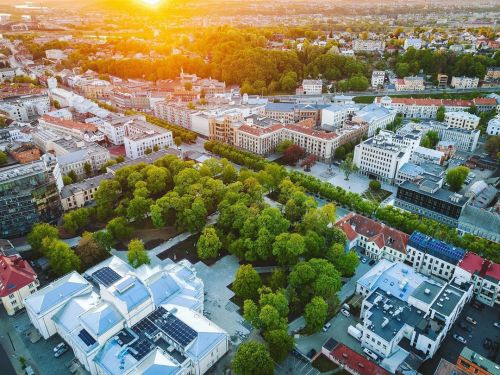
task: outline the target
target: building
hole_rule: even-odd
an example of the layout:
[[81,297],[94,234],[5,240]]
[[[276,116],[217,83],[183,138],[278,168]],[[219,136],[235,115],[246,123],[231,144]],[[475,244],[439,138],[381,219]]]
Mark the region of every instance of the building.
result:
[[464,282],[469,282],[473,284],[473,289],[476,299],[489,306],[498,307],[500,304],[500,264],[498,264],[483,258],[476,254],[468,251],[455,269],[454,277],[458,280]]
[[456,89],[464,89],[477,88],[479,83],[479,78],[475,77],[467,77],[463,76],[461,77],[457,77],[453,76],[451,80],[451,82],[450,86]]
[[34,162],[40,160],[41,154],[40,150],[32,144],[28,143],[24,143],[22,144],[18,144],[8,149],[9,155],[20,164],[24,164]]
[[498,116],[489,121],[488,124],[486,132],[489,135],[500,135],[500,117]]
[[24,307],[24,298],[36,292],[39,283],[37,275],[31,267],[28,261],[23,259],[18,255],[14,255],[8,256],[0,255],[0,298],[8,316],[11,316]]
[[415,230],[409,238],[407,249],[407,256],[406,260],[416,271],[425,275],[437,277],[449,281],[454,275],[456,265],[462,260],[465,254],[464,250],[433,238]]
[[468,283],[439,282],[417,272],[409,266],[403,263],[393,263],[383,259],[357,281],[356,292],[364,298],[361,309],[362,331],[361,346],[368,349],[382,359],[381,363],[386,369],[391,368],[391,373],[396,373],[395,365],[390,365],[400,357],[406,358],[408,351],[413,351],[424,360],[432,358],[457,319],[464,306],[472,298],[472,285]]
[[163,101],[159,101],[154,104],[154,115],[159,118],[164,120],[170,123],[181,126],[188,129],[191,129],[191,115],[199,111],[188,108],[186,104]]
[[436,150],[442,152],[444,155],[445,160],[452,158],[455,154],[457,150],[457,148],[454,141],[446,141],[442,140],[441,142],[440,140],[436,146]]
[[487,70],[484,80],[488,82],[494,82],[500,80],[500,67],[488,67]]
[[336,364],[347,371],[348,373],[358,375],[389,375],[390,373],[372,361],[371,361],[364,356],[354,351],[344,344],[338,343],[331,337],[322,347],[321,353],[325,355],[329,359]]
[[50,50],[45,50],[45,55],[47,59],[59,61],[59,60],[63,60],[67,58],[67,56],[65,52],[59,49],[48,49]]
[[416,183],[405,181],[398,186],[394,205],[398,207],[419,215],[435,220],[453,227],[457,227],[459,218],[468,200],[465,196],[442,188],[443,178],[434,178],[428,176]]
[[37,118],[50,111],[50,102],[49,97],[45,92],[40,94],[26,95],[7,97],[3,98],[0,102],[0,113],[4,113],[11,119],[22,122],[28,122]]
[[351,249],[357,247],[361,248],[370,259],[380,260],[382,258],[394,261],[404,261],[406,257],[406,249],[409,237],[406,233],[399,231],[384,224],[355,213],[350,213],[337,222],[336,226],[346,234],[348,241],[348,248]]
[[204,375],[229,349],[229,337],[227,333],[203,316],[203,282],[197,277],[193,266],[185,260],[175,263],[171,261],[162,266],[151,267],[144,265],[135,269],[117,257],[111,257],[86,271],[83,277],[74,271],[26,298],[25,302],[29,317],[32,323],[46,339],[57,332],[71,348],[83,367],[93,375],[115,374],[119,375],[159,373]]
[[274,152],[276,148],[283,138],[283,125],[279,124],[275,124],[267,127],[263,127],[252,125],[248,125],[244,124],[236,130],[236,138],[235,145],[239,148],[246,150],[259,155],[268,155]]
[[496,109],[497,103],[495,98],[476,98],[472,100],[444,99],[418,98],[400,98],[396,97],[392,98],[386,96],[382,97],[376,97],[373,103],[386,108],[392,109],[401,114],[406,118],[420,118],[435,119],[439,107],[443,106],[447,112],[465,111],[473,105],[477,107],[480,112],[486,112]]
[[383,40],[361,39],[355,39],[352,43],[352,48],[354,52],[383,52],[385,48],[385,43]]
[[16,75],[16,69],[12,68],[4,68],[0,69],[0,82],[2,83],[6,81],[6,80],[10,81],[14,80],[13,79]]
[[444,74],[439,74],[437,75],[438,87],[440,89],[446,89],[448,84],[448,75]]
[[471,130],[476,129],[479,124],[480,118],[479,116],[474,115],[467,112],[445,112],[445,120],[444,122],[448,125],[452,127],[467,129]]
[[217,116],[212,116],[208,119],[209,127],[209,139],[214,140],[232,145],[236,144],[236,129],[242,125],[243,125],[243,114],[239,111],[226,111]]
[[171,147],[173,144],[172,132],[168,130],[138,119],[133,119],[126,123],[126,133],[124,139],[125,150],[127,157],[134,159],[145,155],[149,151]]
[[378,106],[374,104],[372,104],[364,107],[353,115],[352,120],[353,122],[362,123],[366,123],[369,125],[367,134],[370,138],[377,133],[377,129],[384,129],[393,122],[396,116],[396,111],[383,107]]
[[374,70],[372,73],[371,82],[371,86],[374,88],[379,88],[384,86],[385,80],[385,71],[380,71]]
[[468,375],[497,375],[500,371],[500,366],[487,358],[485,358],[467,347],[464,347],[461,352],[457,360],[456,367],[460,371]]
[[445,158],[444,153],[440,151],[419,146],[417,146],[412,153],[410,159],[411,162],[419,165],[423,163],[432,163],[440,165],[444,162]]
[[323,85],[322,80],[321,80],[304,79],[302,83],[302,87],[304,95],[321,95],[322,93],[322,89]]
[[420,91],[425,89],[425,87],[423,77],[417,76],[407,76],[409,77],[405,77],[402,79],[397,79],[396,81],[395,88],[396,86],[396,91]]
[[418,38],[406,38],[404,42],[403,48],[406,50],[411,47],[415,48],[417,50],[422,48],[422,40]]
[[[493,210],[476,207],[471,204],[466,206],[463,210],[458,222],[458,232],[462,234],[469,233],[484,238],[493,242],[500,242],[500,231],[497,229],[500,228],[500,215]],[[493,188],[495,194],[497,190]]]
[[55,222],[60,216],[61,212],[61,208],[57,185],[54,177],[42,161],[38,161],[32,163],[20,165],[13,165],[6,167],[0,169],[0,236],[4,238],[8,238],[21,236],[29,232],[33,224],[40,222]]
[[60,133],[70,135],[88,142],[100,142],[104,141],[105,137],[104,133],[99,130],[97,126],[91,123],[84,123],[55,117],[45,114],[39,120],[39,126],[47,129],[56,131]]
[[113,178],[112,174],[106,173],[71,184],[63,187],[60,193],[62,207],[64,211],[72,210],[73,209],[83,207],[92,203],[94,199],[94,196],[98,188],[101,181]]
[[317,125],[321,124],[321,110],[330,106],[327,104],[299,104],[283,102],[279,103],[268,103],[259,111],[262,116],[270,118],[284,124],[293,124],[312,117]]
[[330,127],[336,128],[340,127],[349,119],[349,115],[353,113],[356,108],[355,106],[350,106],[333,104],[321,110],[321,124],[322,126],[326,125]]
[[410,160],[412,149],[416,147],[419,143],[419,138],[408,135],[403,137],[397,136],[393,132],[383,131],[377,135],[362,142],[355,146],[353,161],[355,165],[359,168],[359,172],[368,176],[373,177],[391,184],[395,182],[399,169]]

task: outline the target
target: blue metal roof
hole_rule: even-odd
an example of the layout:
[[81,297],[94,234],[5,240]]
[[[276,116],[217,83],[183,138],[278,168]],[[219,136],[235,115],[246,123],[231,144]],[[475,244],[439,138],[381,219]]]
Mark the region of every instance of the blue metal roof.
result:
[[420,232],[416,231],[412,233],[409,239],[409,245],[421,251],[429,254],[436,257],[453,264],[457,264],[464,257],[466,252],[462,249],[451,245],[439,240],[435,239]]

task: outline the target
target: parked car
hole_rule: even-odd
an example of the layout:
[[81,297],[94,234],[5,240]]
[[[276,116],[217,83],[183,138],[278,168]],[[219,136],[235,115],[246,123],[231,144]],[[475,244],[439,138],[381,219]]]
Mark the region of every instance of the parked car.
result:
[[498,328],[500,328],[500,322],[494,322],[493,325]]
[[473,300],[472,303],[471,303],[474,308],[481,311],[483,308],[484,307],[483,304],[476,300]]
[[378,360],[378,356],[367,348],[363,349],[363,352],[373,360],[377,361]]
[[371,259],[373,260],[370,260],[369,265],[371,266],[375,264],[375,260]]
[[323,327],[323,331],[326,332],[327,332],[330,327],[331,327],[331,323],[330,322],[326,323]]
[[361,261],[362,263],[366,263],[367,262],[367,258],[363,257],[361,257]]
[[459,327],[467,332],[471,332],[472,330],[464,321],[460,321],[459,323]]
[[318,352],[314,349],[312,349],[307,353],[307,357],[310,359],[312,359],[315,355]]
[[491,349],[492,345],[492,340],[488,338],[485,338],[483,342],[483,347],[488,350]]
[[346,309],[341,309],[341,312],[344,316],[349,317],[350,315],[349,311],[345,310]]
[[457,341],[463,344],[467,344],[467,342],[465,338],[457,334],[453,334],[453,338]]
[[66,343],[64,342],[62,342],[60,343],[53,348],[53,352],[55,353],[59,351],[62,348],[66,346]]
[[36,374],[31,366],[27,366],[25,369],[25,371],[26,375],[36,375]]
[[57,358],[61,356],[68,351],[68,348],[69,347],[65,346],[61,348],[56,352],[54,353],[54,357]]
[[472,318],[468,316],[466,317],[466,321],[474,325],[478,324],[477,323],[477,321],[476,321]]

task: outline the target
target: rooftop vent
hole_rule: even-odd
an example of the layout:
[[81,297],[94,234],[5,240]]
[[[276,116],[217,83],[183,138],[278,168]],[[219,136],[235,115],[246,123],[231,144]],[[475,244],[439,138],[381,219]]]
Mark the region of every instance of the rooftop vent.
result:
[[430,289],[426,288],[424,291],[424,294],[429,295],[430,295]]

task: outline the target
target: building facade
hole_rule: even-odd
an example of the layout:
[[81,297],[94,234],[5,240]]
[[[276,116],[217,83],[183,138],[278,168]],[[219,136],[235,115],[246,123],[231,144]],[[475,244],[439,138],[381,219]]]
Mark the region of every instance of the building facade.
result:
[[126,133],[124,140],[125,149],[127,157],[135,159],[145,155],[148,151],[150,152],[156,149],[161,149],[171,147],[173,144],[172,132],[166,129],[156,126],[145,121],[135,119],[128,122],[126,126]]
[[448,125],[452,127],[467,129],[471,130],[476,129],[479,124],[480,119],[478,116],[471,114],[467,112],[445,112],[445,118],[444,122]]
[[451,80],[451,82],[450,86],[457,89],[464,89],[477,88],[479,83],[479,78],[475,77],[467,77],[463,76],[459,77],[453,76]]

